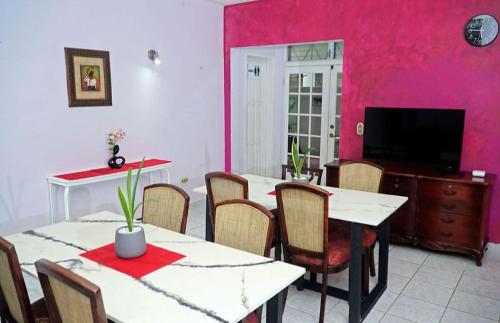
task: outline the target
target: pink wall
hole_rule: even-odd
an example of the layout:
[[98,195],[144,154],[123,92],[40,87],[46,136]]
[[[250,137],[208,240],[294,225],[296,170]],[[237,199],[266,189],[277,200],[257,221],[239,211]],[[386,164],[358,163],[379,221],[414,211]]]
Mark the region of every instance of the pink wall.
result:
[[[255,2],[225,7],[225,162],[227,171],[231,169],[230,78],[230,48],[237,47],[341,39],[345,41],[343,75],[343,110],[340,154],[342,158],[361,158],[362,138],[355,133],[355,123],[363,120],[364,106],[387,106],[461,108],[467,108],[461,169],[465,170],[480,169],[500,175],[500,38],[485,48],[473,48],[464,40],[463,29],[468,19],[477,14],[488,13],[500,19],[500,2],[496,0],[421,0],[417,1],[397,0],[263,0]],[[490,241],[500,242],[500,178],[494,190],[490,219]]]

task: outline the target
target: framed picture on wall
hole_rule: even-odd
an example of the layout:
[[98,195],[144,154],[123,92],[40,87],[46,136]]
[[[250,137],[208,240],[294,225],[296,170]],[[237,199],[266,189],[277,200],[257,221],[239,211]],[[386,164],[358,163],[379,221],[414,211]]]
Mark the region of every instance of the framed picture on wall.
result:
[[112,106],[111,80],[109,56],[109,51],[104,51],[83,49],[71,48],[65,48],[68,100],[69,107],[100,106]]

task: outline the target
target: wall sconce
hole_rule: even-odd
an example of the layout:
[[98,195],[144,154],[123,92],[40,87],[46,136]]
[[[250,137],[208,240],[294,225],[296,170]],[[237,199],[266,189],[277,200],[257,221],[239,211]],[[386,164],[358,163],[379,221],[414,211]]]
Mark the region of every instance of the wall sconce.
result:
[[148,58],[156,64],[160,64],[160,60],[159,53],[157,50],[151,49],[148,52]]

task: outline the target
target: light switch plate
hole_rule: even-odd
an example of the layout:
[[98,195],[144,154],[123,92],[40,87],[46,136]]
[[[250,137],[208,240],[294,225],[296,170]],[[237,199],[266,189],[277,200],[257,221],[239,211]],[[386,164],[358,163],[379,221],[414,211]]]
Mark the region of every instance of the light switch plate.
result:
[[364,130],[364,124],[362,122],[358,122],[356,126],[356,133],[361,136],[362,134],[363,136]]

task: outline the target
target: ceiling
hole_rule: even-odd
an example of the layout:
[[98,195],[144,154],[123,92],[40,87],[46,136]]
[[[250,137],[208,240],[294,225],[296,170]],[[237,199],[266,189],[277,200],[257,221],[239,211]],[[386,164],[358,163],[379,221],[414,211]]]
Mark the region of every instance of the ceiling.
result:
[[210,1],[218,3],[224,5],[229,5],[241,3],[254,1],[256,0],[210,0]]

